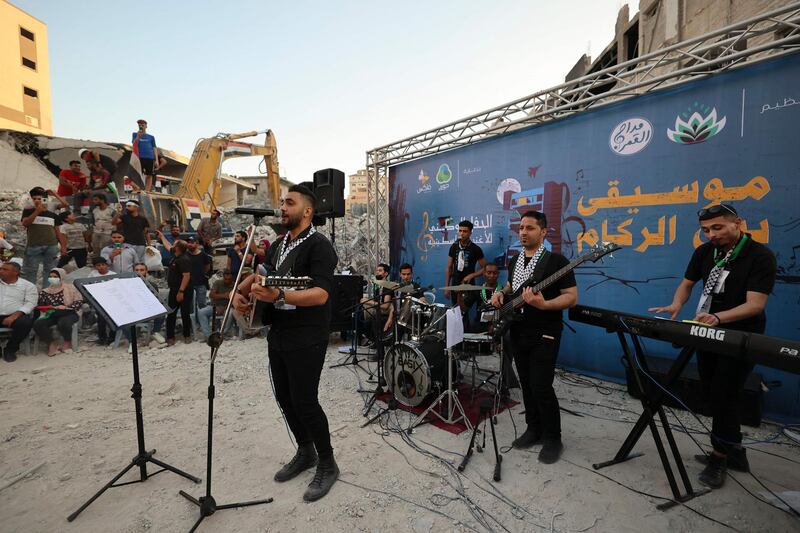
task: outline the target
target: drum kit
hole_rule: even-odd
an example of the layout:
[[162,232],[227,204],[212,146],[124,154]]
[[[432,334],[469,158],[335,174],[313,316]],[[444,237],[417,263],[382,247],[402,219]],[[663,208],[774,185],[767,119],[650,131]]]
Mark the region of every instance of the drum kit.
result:
[[[458,361],[445,349],[447,305],[428,302],[424,299],[405,295],[417,290],[412,286],[402,286],[396,283],[379,280],[374,283],[380,287],[400,293],[396,325],[398,329],[394,337],[395,342],[386,350],[383,365],[385,380],[399,403],[409,407],[419,406],[437,390],[445,390],[444,396],[451,388],[453,379],[458,373]],[[469,343],[491,344],[491,336],[483,334],[465,334],[464,347]],[[482,287],[463,284],[440,288],[451,291],[480,291]],[[451,406],[446,422],[453,422],[453,411]],[[463,409],[455,398],[455,402],[463,416]],[[426,415],[427,411],[418,418],[414,426]],[[465,424],[469,427],[470,423],[464,415]]]

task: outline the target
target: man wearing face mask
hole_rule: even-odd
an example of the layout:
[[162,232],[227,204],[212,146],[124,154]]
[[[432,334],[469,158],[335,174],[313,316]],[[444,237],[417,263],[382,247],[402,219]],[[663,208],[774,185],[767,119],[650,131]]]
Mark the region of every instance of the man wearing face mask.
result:
[[125,243],[125,239],[121,231],[116,230],[111,233],[112,243],[101,250],[101,256],[109,262],[112,270],[118,273],[132,272],[134,264],[138,262],[135,250],[129,245]]
[[148,242],[148,232],[150,225],[146,217],[142,214],[139,202],[135,200],[128,200],[125,205],[125,213],[119,213],[114,217],[113,222],[124,237],[125,242],[133,248],[136,253],[136,262],[143,262],[146,246]]
[[[394,319],[394,307],[392,303],[392,291],[373,283],[371,295],[361,300],[363,310],[359,330],[366,340],[363,344],[372,345],[376,340],[378,335],[382,335],[390,329]],[[376,268],[374,275],[377,281],[388,281],[390,269],[389,264],[379,263]],[[371,356],[369,360],[378,360]]]
[[[72,348],[71,339],[73,325],[79,320],[83,298],[72,284],[63,282],[66,272],[60,268],[54,268],[49,274],[46,287],[40,292],[37,308],[41,314],[34,324],[33,328],[38,338],[44,343],[48,343],[48,356],[52,357],[61,352],[69,352]],[[55,324],[62,338],[61,345],[52,338],[51,328]]]

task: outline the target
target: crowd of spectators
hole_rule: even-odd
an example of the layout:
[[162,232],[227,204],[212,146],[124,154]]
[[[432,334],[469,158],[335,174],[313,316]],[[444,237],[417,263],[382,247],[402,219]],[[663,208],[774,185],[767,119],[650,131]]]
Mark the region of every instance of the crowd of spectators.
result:
[[[161,343],[174,344],[178,313],[181,319],[183,341],[190,344],[196,334],[209,335],[213,327],[212,319],[221,317],[232,289],[235,275],[244,261],[253,269],[263,258],[269,242],[263,241],[245,251],[246,233],[236,232],[233,243],[226,251],[226,267],[211,288],[208,281],[214,272],[212,255],[223,234],[219,211],[215,209],[201,221],[196,233],[182,238],[181,228],[172,221],[164,221],[154,229],[137,200],[131,198],[120,202],[115,189],[109,186],[115,168],[113,160],[95,151],[85,149],[59,173],[57,191],[34,186],[22,211],[21,222],[27,234],[27,242],[22,257],[15,257],[16,251],[0,231],[0,329],[0,346],[4,346],[3,355],[7,361],[15,360],[21,344],[34,332],[40,343],[46,345],[49,356],[73,350],[73,331],[83,314],[83,324],[96,324],[96,343],[106,346],[115,341],[116,332],[84,302],[80,292],[66,279],[70,271],[86,268],[78,278],[107,276],[134,271],[154,289],[152,275],[165,278],[168,291],[164,304],[169,312],[165,319],[154,320],[151,325],[152,338]],[[154,137],[146,133],[146,122],[140,120],[139,131],[133,134],[146,175],[152,175],[159,159]],[[89,175],[82,173],[82,161],[89,168]],[[124,339],[129,337],[130,331],[124,331]],[[57,330],[61,340],[53,338]],[[165,336],[160,332],[166,324]]]

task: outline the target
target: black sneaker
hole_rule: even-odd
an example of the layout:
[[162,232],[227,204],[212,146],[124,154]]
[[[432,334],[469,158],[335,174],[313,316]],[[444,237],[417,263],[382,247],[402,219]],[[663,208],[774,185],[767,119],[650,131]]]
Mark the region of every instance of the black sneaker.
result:
[[528,427],[524,433],[512,442],[512,448],[523,449],[529,448],[539,443],[541,439],[541,432]]
[[6,350],[3,355],[3,359],[7,362],[14,362],[17,358],[16,352],[11,350]]
[[[735,449],[730,452],[727,457],[727,465],[730,469],[745,473],[750,472],[749,462],[746,455],[746,449],[742,448]],[[704,465],[708,465],[708,455],[702,454],[698,454],[694,456],[698,462]]]
[[303,500],[307,502],[313,502],[318,500],[325,496],[330,490],[338,478],[340,473],[338,466],[332,455],[328,458],[324,459],[320,459],[315,475],[312,481],[309,485],[303,496]]
[[313,444],[299,445],[296,453],[292,459],[275,474],[274,480],[278,482],[284,482],[292,479],[304,471],[316,466],[318,462],[318,457]]
[[710,488],[717,489],[723,487],[727,474],[727,470],[726,459],[713,454],[708,457],[707,465],[706,466],[699,476],[699,481]]
[[539,463],[548,464],[552,464],[558,461],[563,449],[563,445],[560,439],[545,439],[543,446],[538,456]]

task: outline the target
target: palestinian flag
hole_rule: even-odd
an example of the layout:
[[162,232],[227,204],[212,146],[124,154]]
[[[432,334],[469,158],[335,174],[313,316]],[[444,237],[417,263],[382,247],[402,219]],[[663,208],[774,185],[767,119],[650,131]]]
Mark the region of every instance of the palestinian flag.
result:
[[107,189],[112,193],[113,193],[115,198],[118,203],[119,201],[119,194],[115,183],[110,181],[107,185]]

